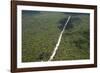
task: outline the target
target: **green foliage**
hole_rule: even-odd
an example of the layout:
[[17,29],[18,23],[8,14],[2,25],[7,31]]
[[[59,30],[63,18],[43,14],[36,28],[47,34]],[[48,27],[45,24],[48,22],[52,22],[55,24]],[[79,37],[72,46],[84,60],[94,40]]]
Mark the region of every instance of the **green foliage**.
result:
[[22,60],[23,62],[38,61],[47,61],[51,55],[54,48],[58,39],[58,38],[60,31],[57,26],[58,24],[57,22],[63,18],[64,17],[66,17],[62,14],[64,13],[47,12],[41,12],[41,13],[33,15],[28,16],[24,14],[23,13],[22,27],[23,25],[22,30]]
[[58,50],[56,56],[55,54],[54,60],[69,60],[84,59],[88,59],[89,57],[89,15],[87,14],[76,14],[70,13],[53,12],[45,12],[42,11],[27,15],[29,14],[23,12],[22,17],[22,62],[28,62],[43,61],[47,61],[50,57],[53,51],[56,44],[61,31],[58,27],[60,25],[59,21],[66,18],[70,15],[72,15],[72,18],[69,24],[72,27],[66,27],[66,29],[64,33],[62,38],[61,43]]
[[[85,59],[89,59],[89,15],[85,14],[87,15],[83,14],[84,15],[80,14],[82,15],[73,16],[69,24],[73,26],[74,27],[68,28],[66,29],[63,35],[62,40],[57,53],[54,59],[55,60],[70,60]],[[78,18],[78,20],[75,20],[75,18]]]

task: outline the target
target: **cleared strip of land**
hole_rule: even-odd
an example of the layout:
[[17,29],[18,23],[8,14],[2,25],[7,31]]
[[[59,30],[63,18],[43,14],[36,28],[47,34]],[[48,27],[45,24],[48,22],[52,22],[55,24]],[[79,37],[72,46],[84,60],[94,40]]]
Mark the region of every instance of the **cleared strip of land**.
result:
[[68,23],[71,18],[71,16],[69,16],[64,26],[62,31],[61,32],[59,36],[58,41],[55,47],[53,52],[48,61],[51,61],[54,57],[57,51],[61,41],[62,36],[65,30],[65,28],[66,28]]

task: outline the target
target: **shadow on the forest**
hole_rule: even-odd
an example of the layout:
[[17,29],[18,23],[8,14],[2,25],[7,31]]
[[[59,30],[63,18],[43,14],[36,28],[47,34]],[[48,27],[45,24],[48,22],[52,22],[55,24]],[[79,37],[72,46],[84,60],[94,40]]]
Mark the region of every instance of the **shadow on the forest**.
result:
[[[73,28],[74,24],[73,26],[74,22],[78,22],[79,22],[79,24],[81,23],[78,21],[82,21],[81,20],[79,17],[73,16],[72,16],[68,23],[66,27],[66,29],[70,29]],[[67,21],[68,18],[64,18],[62,19],[57,23],[59,24],[58,27],[61,31],[62,30]]]

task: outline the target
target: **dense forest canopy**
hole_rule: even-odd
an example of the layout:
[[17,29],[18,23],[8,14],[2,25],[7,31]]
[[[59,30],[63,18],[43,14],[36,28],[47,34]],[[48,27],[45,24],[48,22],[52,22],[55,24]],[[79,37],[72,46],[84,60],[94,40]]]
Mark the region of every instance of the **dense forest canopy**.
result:
[[89,44],[90,44],[89,40],[90,40],[89,36],[90,36],[89,32],[90,16],[88,13],[79,13],[61,12],[57,12],[39,11],[33,11],[23,10],[22,13],[22,61],[25,62],[45,61],[49,61],[48,60],[51,55],[56,44],[61,31],[62,30],[64,26],[66,21],[67,21],[68,16],[71,16],[71,18],[67,26],[66,25],[66,30],[65,30],[63,35],[62,38],[59,48],[53,60],[55,61],[58,60],[75,60],[84,59],[88,59],[90,58],[89,53]]

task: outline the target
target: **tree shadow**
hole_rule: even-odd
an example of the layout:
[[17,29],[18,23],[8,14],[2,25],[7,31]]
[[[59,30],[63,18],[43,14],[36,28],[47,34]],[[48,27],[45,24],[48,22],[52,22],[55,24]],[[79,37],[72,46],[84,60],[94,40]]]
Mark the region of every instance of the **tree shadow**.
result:
[[[78,22],[80,24],[81,21],[80,17],[72,16],[67,25],[65,29],[69,30],[69,29],[73,28],[74,24],[74,22]],[[63,30],[64,26],[66,23],[68,18],[64,18],[62,19],[57,23],[60,25],[56,26],[61,30]]]

